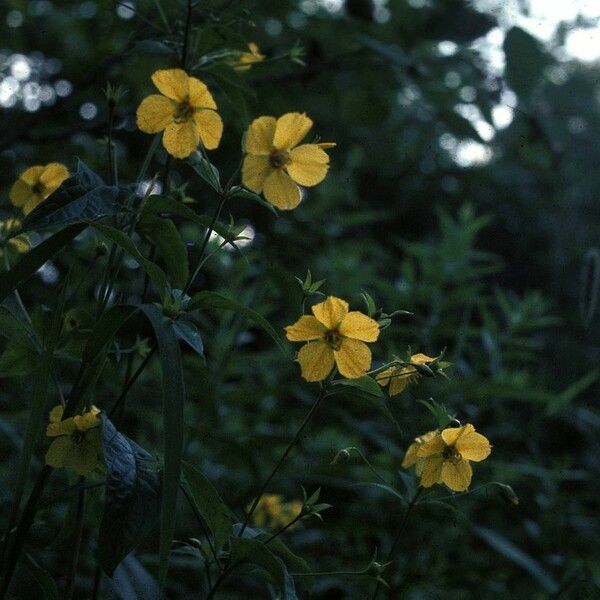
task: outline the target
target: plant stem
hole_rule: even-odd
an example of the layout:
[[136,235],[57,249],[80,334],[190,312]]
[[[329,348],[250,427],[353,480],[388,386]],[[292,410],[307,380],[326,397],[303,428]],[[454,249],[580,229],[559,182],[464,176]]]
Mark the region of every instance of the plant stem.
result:
[[295,518],[277,531],[267,538],[264,542],[265,546],[267,544],[287,530],[300,520],[304,516],[301,511]]
[[314,415],[325,395],[327,388],[327,384],[321,386],[320,392],[315,402],[308,412],[293,438],[288,445],[286,449],[274,468],[264,482],[249,511],[239,532],[238,537],[242,536],[248,524],[250,519],[267,488],[287,457],[299,440],[302,433]]
[[[388,563],[393,560],[393,556],[406,526],[410,515],[417,502],[417,501],[424,489],[425,488],[419,487],[412,499],[409,503],[407,507],[392,544],[384,563]],[[381,586],[380,580],[378,580],[371,600],[376,600]]]
[[[85,500],[85,489],[79,491],[77,503],[75,525],[73,552],[72,558],[67,576],[64,596],[65,600],[71,600],[74,592],[75,580],[82,542],[83,532],[83,523]],[[84,478],[80,476],[80,484]]]

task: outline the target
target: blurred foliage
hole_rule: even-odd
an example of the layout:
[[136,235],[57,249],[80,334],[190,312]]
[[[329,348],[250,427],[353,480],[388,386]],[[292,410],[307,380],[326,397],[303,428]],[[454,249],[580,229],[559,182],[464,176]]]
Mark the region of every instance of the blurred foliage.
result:
[[[397,491],[410,495],[413,480],[398,468],[408,443],[437,424],[420,401],[433,397],[464,422],[473,422],[495,446],[491,458],[477,469],[471,495],[418,504],[399,542],[395,562],[383,572],[390,598],[594,598],[600,587],[598,560],[598,391],[600,340],[596,307],[600,221],[597,141],[600,136],[598,65],[560,59],[523,29],[512,28],[504,38],[505,72],[495,72],[478,42],[499,25],[495,14],[481,12],[464,0],[422,2],[347,0],[344,10],[326,10],[340,3],[213,0],[195,5],[190,51],[194,71],[213,90],[226,126],[221,147],[209,156],[226,182],[241,159],[240,138],[252,118],[304,110],[314,121],[319,139],[336,141],[329,177],[294,212],[274,214],[243,197],[232,199],[221,216],[225,233],[229,217],[252,228],[252,243],[225,248],[206,264],[192,291],[217,290],[265,317],[278,332],[320,296],[305,297],[295,278],[326,281],[318,291],[346,298],[366,313],[360,293],[366,291],[387,314],[400,308],[413,314],[396,316],[377,344],[376,367],[392,354],[442,352],[453,365],[447,381],[425,378],[399,396],[386,400],[345,392],[329,398],[269,490],[291,500],[320,488],[320,501],[333,507],[281,535],[281,539],[316,572],[355,571],[363,574],[295,578],[298,597],[361,598],[371,595],[375,581],[369,566],[375,548],[383,561],[406,508],[355,454],[331,465],[338,451],[355,446]],[[109,82],[126,90],[115,109],[113,134],[121,182],[135,182],[152,138],[135,129],[135,107],[151,90],[150,74],[157,68],[177,67],[186,3],[138,0],[134,15],[125,1],[64,2],[7,0],[0,28],[3,82],[17,53],[27,56],[33,80],[63,93],[34,110],[25,110],[24,95],[0,113],[0,178],[3,218],[12,215],[7,189],[26,166],[60,160],[74,170],[76,156],[108,180],[107,141],[109,106],[102,91]],[[185,460],[199,471],[196,492],[222,498],[239,520],[312,403],[314,392],[257,321],[233,311],[208,309],[194,316],[204,347],[185,346]],[[58,343],[55,365],[66,394],[75,379],[87,333],[95,325],[94,296],[108,256],[101,231],[90,228],[19,289],[34,323],[24,323],[14,297],[4,299],[1,320],[0,450],[4,459],[0,497],[4,531],[12,497],[9,466],[16,461],[35,391],[38,351],[26,331],[46,336],[68,273],[75,293],[63,297],[68,322]],[[76,493],[65,494],[66,477],[55,475],[34,523],[15,580],[15,597],[29,598],[52,595],[48,572],[60,585],[71,548]],[[154,457],[161,452],[160,364],[153,359],[131,391],[119,423],[126,446],[137,443]],[[192,509],[181,500],[167,598],[188,598],[208,589],[203,566],[206,547]],[[93,402],[105,411],[111,407],[132,367],[147,355],[153,334],[147,323],[135,316],[123,327],[98,378]],[[156,598],[158,530],[101,585],[100,598]],[[89,598],[94,584],[101,490],[89,491],[76,597]],[[210,216],[216,204],[215,195],[189,165],[176,161],[169,170],[179,197]],[[226,64],[201,59],[225,48],[243,51],[251,40],[271,59],[240,75]],[[137,264],[126,258],[114,296],[138,304],[146,286]],[[219,598],[266,597],[264,581],[236,576],[221,588]],[[177,218],[178,230],[190,249],[190,265],[195,265],[205,224]],[[489,138],[476,122],[494,123],[498,107],[508,108],[513,120]],[[233,550],[239,557],[261,553],[244,537]],[[39,440],[32,464],[36,472],[42,467],[45,440]],[[161,149],[147,176],[162,172],[167,157]],[[157,263],[167,269],[169,248],[159,247]],[[209,514],[205,522],[230,525],[228,516]],[[269,558],[256,563],[276,579]],[[292,565],[278,548],[290,572],[302,572],[303,564]],[[488,482],[510,485],[518,497],[518,506],[506,488]],[[156,222],[148,219],[147,241]]]

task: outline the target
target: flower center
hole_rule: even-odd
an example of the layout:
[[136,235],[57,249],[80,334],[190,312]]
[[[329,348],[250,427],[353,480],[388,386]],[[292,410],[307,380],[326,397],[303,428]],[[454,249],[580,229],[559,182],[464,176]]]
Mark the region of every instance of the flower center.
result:
[[456,461],[460,460],[462,458],[459,452],[452,446],[447,446],[444,450],[442,454],[442,455],[445,460]]
[[286,165],[290,161],[289,152],[274,150],[269,157],[269,162],[273,168],[280,169]]
[[71,438],[74,443],[78,445],[85,441],[86,436],[86,432],[77,430],[71,434]]
[[334,350],[339,350],[341,346],[342,340],[342,336],[335,330],[329,330],[325,333],[324,338],[327,344]]
[[188,101],[184,101],[178,105],[174,113],[173,118],[176,123],[186,122],[192,118],[194,112],[194,108],[190,105]]
[[42,196],[43,196],[45,189],[45,188],[44,184],[39,181],[32,186],[32,192],[37,195]]

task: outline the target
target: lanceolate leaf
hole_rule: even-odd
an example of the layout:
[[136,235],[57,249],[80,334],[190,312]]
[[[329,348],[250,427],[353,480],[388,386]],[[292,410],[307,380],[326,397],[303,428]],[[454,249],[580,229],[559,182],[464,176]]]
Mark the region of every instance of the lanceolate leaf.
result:
[[227,297],[217,292],[207,291],[197,293],[193,296],[188,306],[189,310],[208,308],[215,308],[229,310],[233,311],[253,321],[265,330],[278,345],[284,354],[288,355],[288,350],[278,334],[271,324],[261,315],[257,312],[243,305],[237,301]]
[[107,471],[107,476],[104,511],[99,531],[98,546],[100,564],[109,577],[122,560],[141,542],[157,523],[160,504],[160,480],[154,458],[131,440],[116,430],[111,421],[103,414],[102,419],[102,449]]
[[84,363],[91,363],[113,339],[118,331],[123,325],[138,309],[138,307],[127,305],[115,305],[103,314],[96,324],[89,338],[83,353],[83,359]]
[[179,487],[183,444],[183,410],[185,393],[180,348],[171,320],[167,319],[155,305],[144,305],[140,308],[147,316],[155,332],[161,366],[162,382],[164,438],[164,466],[162,480],[162,492],[160,518],[159,582],[162,588],[165,583],[175,526],[177,496]]

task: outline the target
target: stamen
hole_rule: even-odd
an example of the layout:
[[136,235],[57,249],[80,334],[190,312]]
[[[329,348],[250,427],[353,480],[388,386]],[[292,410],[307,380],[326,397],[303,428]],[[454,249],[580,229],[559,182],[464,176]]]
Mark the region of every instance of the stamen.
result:
[[269,160],[272,167],[279,169],[285,166],[290,160],[288,152],[278,151],[273,151],[270,155]]

